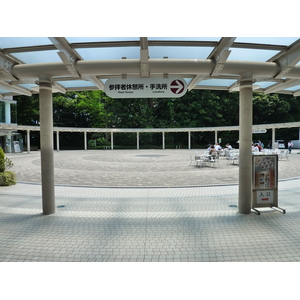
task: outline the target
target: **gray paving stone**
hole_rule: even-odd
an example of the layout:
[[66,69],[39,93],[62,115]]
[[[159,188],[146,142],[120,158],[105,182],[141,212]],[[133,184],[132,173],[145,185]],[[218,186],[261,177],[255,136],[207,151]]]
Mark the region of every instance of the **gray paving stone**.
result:
[[[44,216],[41,212],[41,188],[39,184],[22,183],[9,187],[0,187],[0,261],[10,261],[121,262],[179,262],[282,261],[300,262],[300,232],[299,228],[300,206],[298,199],[300,188],[300,178],[279,181],[279,201],[281,206],[287,209],[287,213],[283,214],[269,209],[264,210],[260,215],[239,215],[236,209],[229,208],[229,204],[237,203],[238,185],[208,186],[208,182],[214,175],[209,168],[201,170],[189,167],[182,163],[183,157],[189,152],[171,151],[164,152],[166,160],[142,160],[136,161],[140,152],[118,151],[107,154],[100,152],[62,152],[55,154],[57,179],[65,181],[65,186],[56,186],[56,203],[65,205],[66,210],[58,210],[54,215]],[[117,188],[99,187],[99,182],[92,177],[100,176],[96,168],[84,173],[81,186],[72,186],[80,168],[90,168],[100,156],[104,155],[101,162],[105,171],[105,161],[120,164],[120,160],[128,160],[128,171],[111,178],[116,166],[111,167],[110,182],[121,186]],[[24,174],[34,173],[40,165],[36,154],[11,156],[16,159],[16,168],[21,179]],[[280,161],[281,178],[296,177],[299,171],[300,155],[294,154],[287,163]],[[157,180],[148,179],[152,186],[162,184],[158,187],[128,188],[130,181],[142,165],[148,177],[155,176]],[[67,155],[75,163],[59,165]],[[179,160],[179,173],[174,172],[174,165]],[[81,187],[89,182],[95,187]],[[237,168],[230,168],[225,171],[236,172]],[[219,170],[224,177],[222,166]],[[149,150],[142,153],[155,153]],[[147,172],[149,167],[154,173]],[[127,188],[120,187],[127,184]]]

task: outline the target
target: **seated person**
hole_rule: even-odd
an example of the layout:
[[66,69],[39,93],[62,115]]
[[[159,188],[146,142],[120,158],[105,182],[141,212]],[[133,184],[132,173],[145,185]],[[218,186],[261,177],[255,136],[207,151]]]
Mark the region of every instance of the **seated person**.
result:
[[215,146],[216,151],[220,151],[222,148],[217,142]]
[[227,149],[232,150],[232,146],[228,143],[229,144],[226,144]]
[[210,146],[209,155],[211,155],[211,158],[214,159],[216,158],[217,154],[217,152],[214,146],[212,144],[211,148]]

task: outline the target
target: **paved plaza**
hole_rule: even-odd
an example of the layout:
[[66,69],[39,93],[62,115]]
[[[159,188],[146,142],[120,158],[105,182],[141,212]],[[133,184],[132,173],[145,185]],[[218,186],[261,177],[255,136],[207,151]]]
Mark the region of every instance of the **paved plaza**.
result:
[[6,155],[14,162],[14,170],[19,178],[16,186],[0,187],[0,262],[214,262],[300,262],[300,204],[299,200],[300,188],[300,179],[299,172],[300,156],[295,149],[287,161],[279,161],[279,206],[286,209],[286,214],[267,208],[261,209],[261,215],[254,214],[244,215],[238,213],[238,167],[221,159],[219,168],[190,166],[190,154],[193,156],[194,150],[105,150],[101,151],[65,151],[55,152],[56,212],[46,216],[42,214],[42,207],[40,177],[40,152],[35,152]]
[[[195,150],[167,150],[110,150],[66,151],[54,152],[55,176],[55,184],[65,186],[98,187],[192,187],[215,185],[238,184],[239,169],[237,165],[229,164],[227,160],[223,159],[218,160],[220,167],[213,168],[209,167],[197,168],[190,165],[190,156],[194,157]],[[6,155],[14,161],[14,170],[17,174],[18,178],[18,182],[35,183],[41,183],[40,153],[36,151],[29,153],[12,154]],[[280,179],[294,178],[300,176],[300,154],[297,154],[298,150],[293,150],[288,160],[279,161],[279,170],[278,175]],[[201,152],[206,150],[196,150]]]

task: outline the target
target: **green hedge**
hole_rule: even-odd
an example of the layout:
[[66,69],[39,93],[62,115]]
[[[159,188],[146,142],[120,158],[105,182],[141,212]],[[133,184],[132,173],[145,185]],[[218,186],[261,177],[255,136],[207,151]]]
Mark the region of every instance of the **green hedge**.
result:
[[6,157],[5,156],[3,149],[0,146],[0,186],[7,186],[16,184],[16,175],[15,173],[10,171],[6,171],[6,169],[12,167],[13,165],[12,161]]
[[0,173],[0,186],[6,186],[15,185],[16,183],[16,176],[14,172],[9,171],[5,171]]
[[5,155],[3,150],[0,146],[0,172],[4,172],[6,167],[5,162]]

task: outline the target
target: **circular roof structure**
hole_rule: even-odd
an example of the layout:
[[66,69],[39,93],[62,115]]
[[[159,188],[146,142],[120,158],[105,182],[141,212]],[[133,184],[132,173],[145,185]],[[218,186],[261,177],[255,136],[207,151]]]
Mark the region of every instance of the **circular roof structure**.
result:
[[181,77],[186,81],[188,90],[197,89],[222,90],[233,91],[238,90],[241,76],[248,74],[252,81],[255,91],[266,93],[281,93],[296,96],[300,95],[300,37],[200,37],[168,37],[50,37],[0,37],[0,97],[19,95],[31,95],[38,92],[40,77],[47,76],[51,78],[53,85],[53,92],[60,92],[92,90],[98,89],[103,90],[106,81],[111,78],[118,78]]

